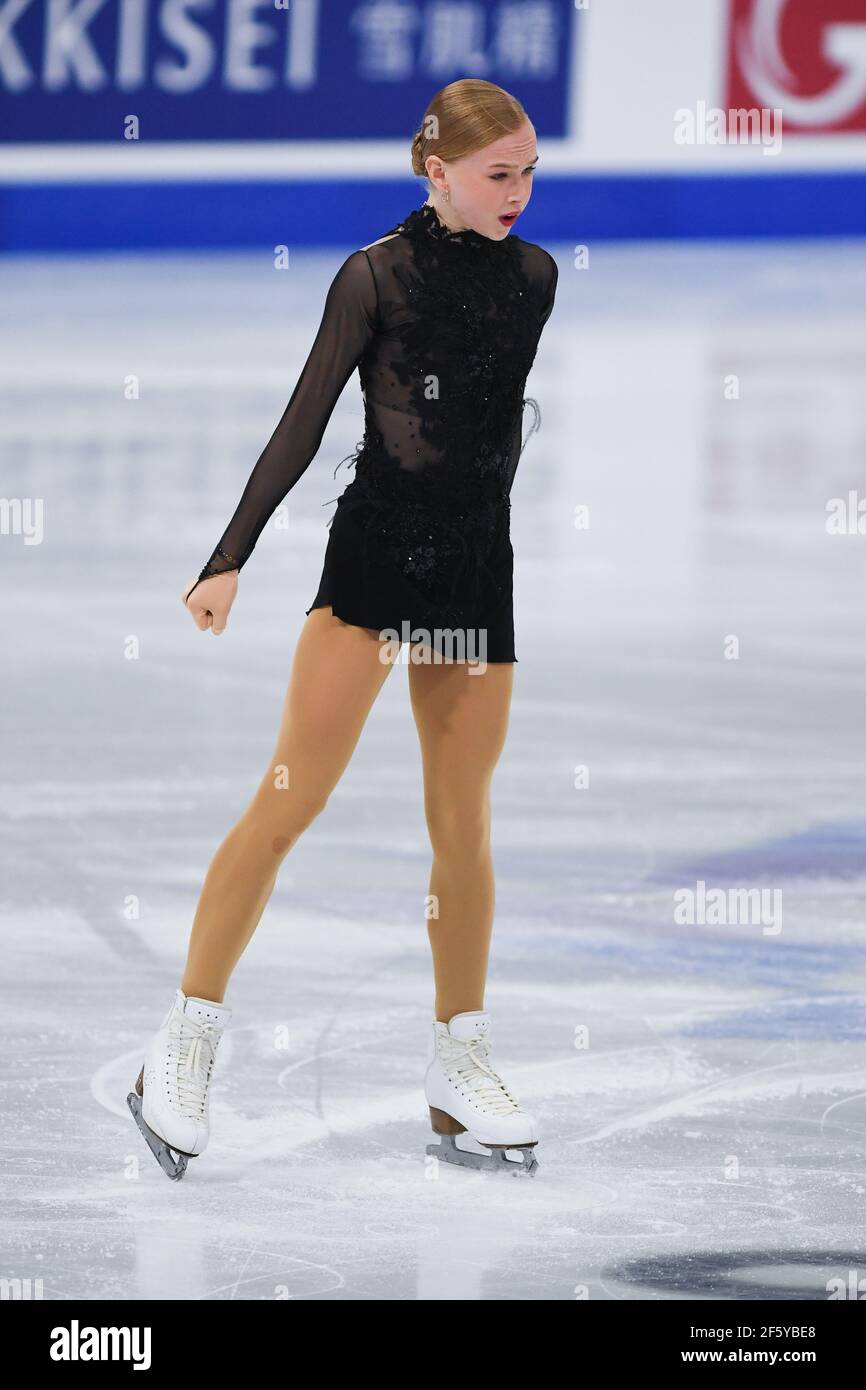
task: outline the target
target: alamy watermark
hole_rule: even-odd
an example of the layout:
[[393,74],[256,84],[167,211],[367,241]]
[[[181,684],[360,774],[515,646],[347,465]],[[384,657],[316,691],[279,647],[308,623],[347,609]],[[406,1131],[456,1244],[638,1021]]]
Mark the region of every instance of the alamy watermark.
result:
[[44,537],[44,498],[12,498],[0,497],[0,535],[23,535],[25,545],[41,544]]
[[0,1301],[38,1301],[44,1298],[43,1278],[0,1277]]
[[782,893],[780,889],[751,888],[707,889],[705,880],[698,880],[694,888],[681,888],[674,892],[674,921],[679,924],[728,925],[761,925],[765,935],[780,934],[782,923]]
[[150,1369],[151,1364],[151,1328],[147,1326],[80,1326],[78,1319],[72,1319],[70,1327],[58,1326],[52,1329],[49,1356],[52,1361],[132,1361],[134,1370]]
[[832,535],[866,535],[866,497],[861,498],[856,490],[848,490],[847,498],[838,497],[829,499],[826,504],[827,517],[825,523],[825,530]]
[[730,108],[709,107],[704,100],[699,100],[693,108],[678,108],[674,113],[674,142],[680,145],[762,145],[764,156],[778,154],[782,147],[782,108]]
[[486,628],[440,628],[428,629],[412,625],[408,620],[404,619],[399,630],[395,628],[381,628],[378,634],[383,643],[379,653],[379,660],[386,664],[445,664],[453,662],[466,663],[472,667],[470,674],[481,673],[486,669],[487,633]]

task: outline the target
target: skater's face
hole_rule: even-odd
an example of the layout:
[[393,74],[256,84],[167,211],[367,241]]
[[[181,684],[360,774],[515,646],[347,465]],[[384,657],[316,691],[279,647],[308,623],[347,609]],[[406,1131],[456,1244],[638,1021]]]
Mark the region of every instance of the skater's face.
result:
[[[507,215],[522,212],[531,198],[534,166],[538,158],[535,131],[528,120],[518,130],[475,152],[455,161],[443,161],[437,156],[430,156],[426,164],[428,176],[436,190],[436,205],[442,219],[453,228],[469,227],[492,240],[500,240],[507,236],[512,222],[501,220]],[[448,201],[443,197],[446,186],[449,194]]]

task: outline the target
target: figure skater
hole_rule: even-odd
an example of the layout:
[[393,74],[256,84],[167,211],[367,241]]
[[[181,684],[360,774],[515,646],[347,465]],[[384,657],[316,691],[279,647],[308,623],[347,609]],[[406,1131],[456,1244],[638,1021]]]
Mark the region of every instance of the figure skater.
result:
[[[522,447],[523,389],[556,294],[557,264],[547,251],[510,231],[530,200],[537,155],[535,130],[518,99],[488,81],[464,78],[436,93],[412,142],[412,172],[427,179],[428,199],[377,240],[347,256],[330,285],[319,330],[293,394],[215,550],[183,600],[199,630],[222,634],[238,590],[238,576],[270,516],[312,462],[339,396],[357,366],[364,398],[365,426],[352,479],[336,502],[319,587],[299,636],[274,752],[253,798],[209,865],[194,919],[183,978],[128,1100],[141,1130],[167,1175],[178,1179],[209,1141],[208,1095],[218,1043],[232,1012],[223,1002],[229,978],[263,914],[285,856],[325,806],[348,762],[402,642],[410,642],[409,690],[422,753],[424,809],[432,850],[428,927],[435,977],[434,1015],[429,1037],[425,1090],[434,1132],[442,1139],[426,1152],[466,1166],[534,1169],[538,1128],[491,1065],[491,1023],[483,1002],[495,899],[490,836],[490,782],[506,736],[515,662],[509,494]],[[469,1152],[453,1142],[465,1130],[488,1152]],[[288,768],[288,786],[273,773]]]

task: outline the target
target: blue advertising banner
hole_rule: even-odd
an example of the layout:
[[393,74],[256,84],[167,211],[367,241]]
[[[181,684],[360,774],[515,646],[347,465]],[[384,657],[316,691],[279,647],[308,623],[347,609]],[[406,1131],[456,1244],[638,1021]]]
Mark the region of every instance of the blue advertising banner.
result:
[[439,88],[461,77],[480,76],[514,91],[529,107],[538,135],[565,135],[572,32],[578,15],[573,0],[275,0],[0,0],[0,144],[150,141],[257,141],[406,139],[410,122],[420,121],[426,101]]
[[[0,255],[20,251],[258,247],[277,243],[363,245],[427,195],[411,171],[410,140],[436,90],[471,75],[497,83],[523,102],[537,133],[541,159],[525,236],[545,242],[632,238],[863,235],[866,229],[865,0],[651,0],[269,0],[0,0]],[[771,147],[747,138],[705,139],[706,122],[754,112],[769,96],[784,109],[784,136]],[[680,117],[690,117],[696,137],[679,139]]]

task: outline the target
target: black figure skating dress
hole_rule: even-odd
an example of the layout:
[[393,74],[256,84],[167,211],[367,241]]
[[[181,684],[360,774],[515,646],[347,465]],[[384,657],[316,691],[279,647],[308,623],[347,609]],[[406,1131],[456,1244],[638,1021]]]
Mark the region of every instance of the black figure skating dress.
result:
[[437,631],[484,630],[487,661],[515,662],[512,598],[513,554],[510,539],[510,491],[522,447],[523,389],[556,294],[557,264],[546,250],[511,233],[498,241],[471,230],[451,231],[426,203],[371,246],[348,255],[330,286],[319,331],[287,408],[251,474],[234,516],[198,579],[244,565],[269,517],[313,460],[338,397],[357,366],[365,404],[365,436],[351,457],[356,473],[336,502],[319,588],[309,610],[330,604],[339,619],[373,629],[425,629],[425,642],[442,651]]

